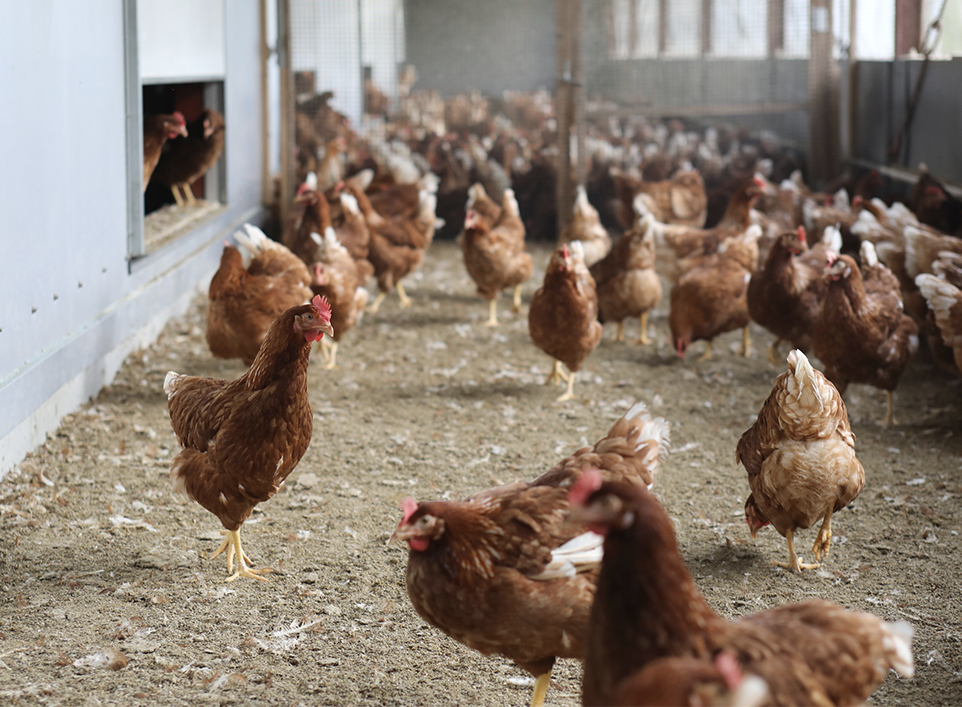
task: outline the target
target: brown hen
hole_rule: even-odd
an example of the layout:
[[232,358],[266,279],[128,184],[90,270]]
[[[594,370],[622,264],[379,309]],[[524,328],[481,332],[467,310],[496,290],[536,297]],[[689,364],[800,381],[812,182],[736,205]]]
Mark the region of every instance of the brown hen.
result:
[[184,117],[179,111],[172,114],[150,116],[144,118],[143,147],[143,175],[142,190],[146,190],[151,177],[161,156],[162,150],[168,139],[173,139],[179,136],[187,138],[188,134]]
[[239,250],[232,246],[224,246],[220,267],[210,282],[207,318],[207,341],[212,354],[219,358],[241,358],[246,365],[251,365],[274,320],[287,309],[310,300],[313,294],[310,288],[311,275],[302,261],[282,245],[271,240],[259,229],[246,223],[243,231],[238,231],[235,236],[239,243],[249,250],[254,256],[246,270]]
[[569,494],[573,519],[604,535],[604,553],[587,635],[582,698],[583,705],[611,705],[616,686],[630,675],[661,658],[676,657],[712,661],[721,650],[733,653],[745,672],[757,675],[767,683],[770,693],[769,705],[858,705],[866,700],[891,669],[908,678],[914,673],[911,645],[912,628],[907,623],[890,624],[871,614],[851,611],[821,600],[781,606],[730,622],[717,615],[703,598],[681,558],[669,516],[650,492],[636,485],[608,482],[590,471],[582,476]]
[[[576,374],[587,357],[598,345],[603,329],[598,320],[598,302],[594,281],[585,265],[580,240],[565,244],[555,250],[547,266],[543,284],[532,298],[528,316],[529,332],[535,345],[554,359],[552,372],[547,379],[546,384],[556,383],[563,379],[567,381],[567,391],[558,398],[559,402],[573,398],[573,387]],[[567,376],[561,369],[561,363],[569,369]]]
[[[227,550],[228,582],[241,576],[263,580],[268,569],[252,570],[240,541],[240,528],[257,504],[268,500],[279,490],[308,447],[312,433],[312,413],[307,394],[307,371],[311,342],[320,340],[324,333],[332,335],[329,305],[317,295],[312,302],[288,309],[275,319],[249,370],[233,382],[167,372],[164,384],[172,428],[183,449],[173,460],[169,476],[174,487],[217,516],[229,533],[211,559]],[[232,572],[235,555],[239,568]]]
[[788,354],[788,370],[777,377],[771,393],[758,415],[756,422],[741,436],[736,449],[736,460],[745,466],[752,492],[745,504],[746,520],[754,539],[760,527],[771,523],[788,542],[789,563],[774,563],[795,571],[820,566],[802,563],[794,548],[794,534],[797,529],[807,529],[819,520],[823,521],[813,547],[816,560],[819,564],[831,549],[831,516],[855,500],[864,486],[865,473],[854,452],[855,440],[841,396],[823,374],[814,369],[801,351],[794,350]]
[[568,490],[582,471],[595,467],[604,477],[640,486],[650,486],[669,447],[668,425],[661,417],[653,420],[643,404],[637,403],[613,425],[607,436],[592,447],[582,448],[537,479],[487,490],[464,501],[403,502],[404,516],[392,537],[408,542],[407,590],[414,608],[423,619],[461,643],[486,655],[504,655],[537,679],[531,705],[542,704],[556,657],[582,659],[584,634],[593,597],[598,561],[597,540],[581,525],[565,523]]

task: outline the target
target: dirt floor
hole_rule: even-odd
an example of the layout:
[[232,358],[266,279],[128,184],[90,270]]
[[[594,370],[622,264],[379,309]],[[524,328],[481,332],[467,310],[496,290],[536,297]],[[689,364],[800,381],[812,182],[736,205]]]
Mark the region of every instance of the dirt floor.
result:
[[[854,385],[847,401],[868,483],[853,506],[837,515],[832,553],[823,568],[796,576],[770,564],[787,556],[784,540],[768,527],[753,544],[741,513],[748,488],[744,470],[734,462],[735,444],[765,399],[778,369],[764,359],[770,336],[758,328],[752,359],[738,357],[739,333],[718,340],[713,360],[678,362],[668,341],[665,304],[650,323],[658,345],[613,342],[613,327],[578,377],[576,401],[554,403],[560,391],[542,386],[550,361],[530,343],[526,320],[506,313],[499,329],[484,327],[488,306],[476,296],[454,245],[433,245],[422,271],[406,281],[415,306],[402,311],[394,297],[343,341],[334,372],[313,363],[308,374],[315,421],[312,445],[280,493],[258,508],[244,528],[245,548],[257,565],[277,568],[268,584],[246,580],[225,584],[225,561],[206,559],[221,539],[217,518],[170,490],[168,463],[179,448],[169,426],[162,384],[168,370],[232,379],[244,371],[240,363],[212,360],[205,345],[203,300],[182,320],[171,323],[155,345],[130,357],[114,384],[83,409],[65,418],[59,430],[0,483],[0,704],[128,705],[147,704],[355,705],[528,704],[532,681],[506,660],[481,657],[428,626],[414,613],[403,586],[407,548],[387,544],[403,497],[456,499],[496,484],[533,478],[582,445],[595,442],[636,399],[671,421],[673,450],[654,488],[673,518],[686,562],[713,608],[729,618],[817,596],[915,625],[916,678],[907,682],[890,675],[871,704],[962,705],[962,624],[960,583],[962,500],[960,381],[946,376],[920,355],[905,374],[896,396],[900,427],[886,430],[873,422],[884,414],[884,394]],[[561,660],[546,704],[579,705],[580,665]],[[804,559],[810,560],[813,529],[799,535]],[[536,273],[543,272],[548,250],[536,252]],[[528,298],[540,283],[540,273],[525,286]]]

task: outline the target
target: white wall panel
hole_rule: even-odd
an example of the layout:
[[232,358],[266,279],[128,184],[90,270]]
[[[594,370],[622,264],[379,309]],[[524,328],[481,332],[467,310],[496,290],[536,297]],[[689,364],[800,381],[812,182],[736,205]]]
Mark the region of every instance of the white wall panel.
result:
[[155,82],[168,79],[205,79],[223,77],[226,70],[224,0],[137,0],[139,65],[142,82]]

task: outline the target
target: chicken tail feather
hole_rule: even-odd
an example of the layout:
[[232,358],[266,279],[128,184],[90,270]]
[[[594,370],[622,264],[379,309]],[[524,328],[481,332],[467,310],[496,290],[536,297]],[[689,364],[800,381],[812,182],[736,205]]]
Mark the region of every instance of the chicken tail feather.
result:
[[169,400],[176,394],[179,381],[185,377],[183,374],[179,374],[173,371],[169,371],[165,376],[164,387],[164,391]]
[[616,422],[609,433],[608,437],[621,436],[634,442],[635,451],[640,452],[646,448],[642,461],[653,477],[657,472],[670,447],[670,427],[668,422],[661,417],[653,418],[644,403],[636,402],[623,417]]

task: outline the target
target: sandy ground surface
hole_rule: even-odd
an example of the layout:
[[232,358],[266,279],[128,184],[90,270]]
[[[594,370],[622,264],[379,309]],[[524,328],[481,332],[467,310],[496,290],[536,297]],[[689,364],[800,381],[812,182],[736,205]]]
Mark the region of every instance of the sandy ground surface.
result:
[[[872,704],[962,704],[962,626],[960,586],[960,381],[946,377],[920,356],[907,371],[897,394],[898,429],[880,428],[885,396],[874,389],[854,385],[847,397],[868,484],[853,506],[835,517],[833,551],[823,569],[796,576],[770,564],[787,556],[783,539],[767,527],[753,545],[741,513],[748,488],[744,470],[734,462],[734,446],[769,392],[777,369],[763,358],[771,338],[759,328],[753,358],[738,358],[738,332],[719,339],[711,362],[677,361],[668,342],[664,304],[651,324],[657,346],[615,343],[612,328],[579,377],[576,401],[554,403],[559,391],[542,386],[550,361],[530,343],[525,319],[507,314],[496,331],[484,326],[488,307],[476,297],[454,245],[437,243],[408,287],[415,306],[402,311],[394,297],[343,341],[334,372],[312,363],[309,376],[315,419],[313,443],[284,488],[244,525],[245,548],[257,565],[277,568],[268,584],[244,580],[225,585],[225,562],[206,559],[221,540],[217,518],[170,490],[166,472],[178,446],[169,426],[162,383],[167,370],[230,378],[242,373],[241,363],[213,360],[205,347],[203,299],[184,320],[172,322],[154,346],[130,357],[114,384],[82,410],[67,417],[49,440],[0,483],[0,704],[88,705],[179,704],[324,705],[527,705],[531,680],[506,660],[481,657],[426,625],[413,611],[404,588],[406,548],[388,545],[403,496],[456,499],[496,484],[534,477],[577,448],[597,440],[636,399],[671,421],[673,450],[654,488],[673,518],[685,560],[713,608],[729,618],[816,596],[914,624],[917,673],[913,682],[888,677]],[[547,705],[578,705],[580,665],[563,660],[556,669]],[[536,252],[537,277],[526,285],[527,298],[536,288],[548,254]],[[815,531],[805,531],[798,542],[808,560]]]

